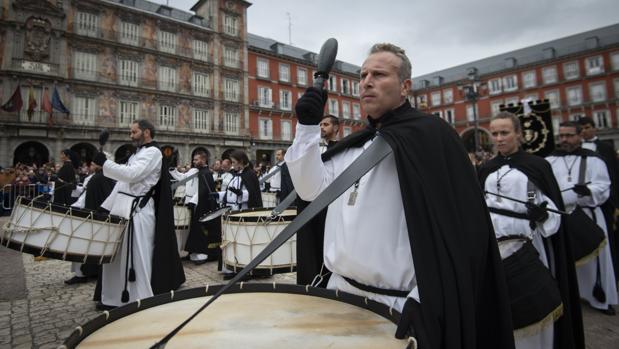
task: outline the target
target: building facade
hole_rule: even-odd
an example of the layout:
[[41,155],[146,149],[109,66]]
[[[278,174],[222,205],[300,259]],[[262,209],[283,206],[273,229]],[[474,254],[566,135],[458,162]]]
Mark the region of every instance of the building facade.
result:
[[[488,127],[490,118],[500,111],[502,105],[516,105],[524,101],[549,100],[554,132],[558,133],[558,126],[561,121],[576,120],[581,116],[591,116],[600,130],[601,138],[619,141],[618,125],[619,109],[619,24],[609,26],[472,62],[421,76],[415,77],[411,96],[418,108],[442,118],[453,125],[461,134],[469,148],[474,143],[469,140],[473,137],[476,118],[479,125],[481,143],[486,149],[490,149]],[[475,85],[477,90],[473,99],[467,94],[468,88]]]

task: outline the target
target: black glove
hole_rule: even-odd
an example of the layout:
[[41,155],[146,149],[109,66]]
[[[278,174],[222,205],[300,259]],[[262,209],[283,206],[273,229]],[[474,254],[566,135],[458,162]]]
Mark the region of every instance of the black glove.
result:
[[106,155],[102,152],[99,152],[94,156],[93,161],[94,163],[100,166],[103,166],[107,159]]
[[538,205],[537,205],[528,201],[525,205],[527,209],[527,215],[530,221],[530,225],[531,229],[535,229],[536,223],[543,223],[548,219],[549,215],[546,208],[549,202],[545,201]]
[[242,190],[237,188],[232,187],[228,187],[228,190],[235,194],[235,195],[240,196],[242,195]]
[[295,106],[295,110],[299,123],[306,125],[318,125],[324,115],[324,109],[327,99],[327,91],[313,87],[309,87],[303,95],[297,102]]
[[576,193],[581,196],[591,196],[591,190],[584,184],[577,184],[573,186],[572,190]]
[[196,205],[195,203],[191,202],[189,203],[187,203],[187,207],[192,211],[195,209]]
[[429,343],[426,337],[426,333],[421,320],[421,307],[419,303],[412,298],[407,298],[407,299],[402,310],[400,319],[398,322],[395,337],[398,339],[405,339],[409,337],[415,338],[417,342],[417,346],[420,348],[425,348]]

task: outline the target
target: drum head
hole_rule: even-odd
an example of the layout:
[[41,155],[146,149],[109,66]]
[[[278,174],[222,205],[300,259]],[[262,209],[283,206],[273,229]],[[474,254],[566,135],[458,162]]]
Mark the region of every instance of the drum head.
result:
[[[272,284],[249,284],[253,291],[223,295],[185,327],[167,344],[166,348],[296,348],[405,348],[406,341],[394,339],[396,325],[390,320],[363,307],[346,303],[345,298],[352,297],[364,304],[362,298],[342,293],[332,299],[306,293],[304,287],[293,285],[277,285],[278,289],[283,286],[299,290],[296,294],[274,290]],[[79,343],[78,348],[149,348],[186,319],[206,301],[208,297],[197,297],[160,305],[136,312],[108,324],[89,335]],[[381,307],[388,314],[387,307],[371,301],[367,302],[373,306]],[[334,295],[333,291],[319,290],[328,294]],[[135,303],[122,308],[136,307]]]

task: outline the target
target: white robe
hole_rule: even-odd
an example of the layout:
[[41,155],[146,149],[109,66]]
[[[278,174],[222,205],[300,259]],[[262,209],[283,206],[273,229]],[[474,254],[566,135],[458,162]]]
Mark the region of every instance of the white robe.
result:
[[[185,183],[185,197],[184,202],[185,204],[192,203],[197,205],[198,201],[198,176],[196,176]],[[195,168],[190,168],[187,172],[183,173],[180,172],[176,169],[171,170],[170,174],[175,180],[179,181],[197,173],[199,169]]]
[[[547,220],[532,230],[528,220],[505,216],[491,212],[490,214],[494,229],[497,238],[510,235],[525,235],[529,237],[540,255],[540,260],[549,269],[550,263],[543,244],[543,238],[549,237],[557,232],[561,223],[561,218],[559,214],[550,212]],[[502,195],[521,200],[527,202],[528,186],[528,177],[518,169],[504,165],[496,171],[489,174],[484,184],[484,191]],[[548,326],[543,330],[535,335],[515,339],[516,349],[552,349],[554,341],[554,326]],[[525,205],[486,193],[486,202],[489,207],[504,209],[519,213],[527,213]],[[522,247],[523,241],[509,241],[499,245],[501,258],[505,259]],[[548,202],[548,208],[556,209],[556,204],[536,188],[534,203],[539,204],[544,201]],[[500,193],[497,187],[497,182],[500,177]]]
[[[118,180],[110,195],[101,206],[109,210],[111,214],[129,218],[132,204],[134,198],[123,193],[139,196],[146,194],[159,180],[162,161],[161,151],[156,147],[143,147],[130,157],[127,165],[121,165],[111,161],[106,161],[103,167],[103,172],[106,177]],[[133,258],[136,277],[136,282],[128,282],[129,302],[153,296],[151,285],[152,259],[154,246],[155,224],[155,201],[151,198],[144,208],[136,210],[133,216]],[[127,258],[127,250],[128,234],[124,234],[122,244],[115,258],[111,263],[103,265],[102,284],[102,303],[111,306],[120,306],[126,304],[121,302],[121,297],[125,281],[125,265]]]
[[[600,207],[610,196],[610,181],[607,169],[603,160],[597,157],[587,157],[587,164],[585,182],[592,182],[586,186],[593,192],[591,196],[579,196],[572,189],[561,192],[567,210],[572,211],[576,205],[583,207],[583,211],[592,218],[595,213],[595,220],[608,237],[607,229],[604,216]],[[605,309],[610,305],[617,304],[617,287],[610,252],[609,244],[607,243],[600,252],[599,256],[602,286],[606,295],[606,303],[600,303],[591,294],[596,281],[597,263],[597,257],[577,268],[577,277],[579,286],[580,296],[588,301],[593,308]],[[568,189],[577,184],[579,176],[580,156],[571,155],[562,157],[550,156],[546,158],[551,164],[554,173],[561,190]]]
[[242,195],[238,196],[234,193],[228,190],[223,190],[217,193],[219,196],[218,200],[222,203],[229,207],[233,210],[242,210],[248,208],[249,193],[242,181],[240,174],[232,177],[230,181],[227,182],[226,187],[234,188],[242,190]]
[[[324,262],[326,267],[333,272],[327,287],[367,297],[400,311],[407,300],[403,297],[394,297],[366,292],[356,288],[343,279],[342,275],[363,284],[385,289],[410,291],[408,296],[420,301],[413,262],[398,176],[394,158],[391,154],[361,178],[355,205],[348,205],[350,193],[354,190],[353,186],[329,205],[325,226],[324,245]],[[307,201],[312,201],[371,144],[372,140],[368,141],[362,148],[349,148],[326,162],[322,162],[319,144],[320,140],[320,127],[297,124],[295,140],[285,156],[294,186],[300,198]]]
[[281,167],[279,164],[272,167],[267,174],[267,175],[272,173],[275,171],[277,171],[273,176],[269,178],[266,182],[270,183],[270,187],[269,191],[272,192],[277,192],[281,190]]

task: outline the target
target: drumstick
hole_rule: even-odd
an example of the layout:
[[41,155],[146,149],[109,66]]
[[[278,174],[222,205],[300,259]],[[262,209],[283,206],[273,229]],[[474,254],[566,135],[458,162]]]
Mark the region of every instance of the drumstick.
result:
[[[486,191],[485,190],[485,194],[489,194],[515,202],[523,204],[528,204],[528,202],[517,199],[503,195]],[[564,211],[554,209],[545,207],[541,207],[545,210],[549,212],[555,213],[563,215],[569,215],[569,213]]]
[[[572,190],[574,187],[575,186],[565,189],[561,190],[561,192],[564,192]],[[585,183],[582,184],[585,185],[591,184],[591,181],[589,181]]]

